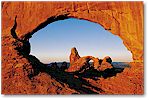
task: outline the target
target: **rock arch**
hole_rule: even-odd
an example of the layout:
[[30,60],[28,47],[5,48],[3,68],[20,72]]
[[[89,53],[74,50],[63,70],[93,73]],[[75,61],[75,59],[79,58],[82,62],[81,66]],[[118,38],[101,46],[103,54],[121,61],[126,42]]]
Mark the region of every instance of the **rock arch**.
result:
[[[33,71],[35,62],[34,64],[29,61],[37,61],[39,60],[32,56],[28,58],[30,46],[28,41],[34,33],[44,27],[48,24],[58,20],[66,19],[72,17],[80,19],[83,19],[100,24],[107,30],[114,34],[119,36],[123,41],[124,45],[130,50],[133,56],[134,61],[143,62],[143,2],[2,2],[2,86],[2,93],[10,94],[21,93],[27,93],[22,90],[25,89],[29,92],[27,94],[35,93],[35,90],[32,90],[32,83],[25,76],[38,74],[38,69]],[[40,74],[39,78],[40,77],[44,77],[50,79],[46,74]],[[19,83],[24,84],[23,88]],[[42,91],[42,93],[48,93],[47,92]],[[15,33],[12,35],[11,33]],[[38,65],[40,64],[42,63],[38,63]]]
[[[2,36],[4,36],[9,35],[10,31],[14,23],[14,19],[16,15],[17,17],[17,23],[16,32],[18,36],[20,39],[29,38],[27,35],[32,34],[45,26],[50,23],[57,20],[62,20],[67,18],[72,17],[80,19],[84,19],[93,22],[98,23],[104,27],[107,30],[114,34],[119,36],[123,41],[124,45],[126,46],[128,50],[130,50],[133,55],[133,60],[136,61],[142,61],[143,59],[143,3],[141,2],[111,2],[113,3],[107,2],[2,2],[2,14],[3,12],[2,19],[3,21],[2,26],[3,30],[2,31]],[[132,5],[136,6],[138,7],[133,7]]]

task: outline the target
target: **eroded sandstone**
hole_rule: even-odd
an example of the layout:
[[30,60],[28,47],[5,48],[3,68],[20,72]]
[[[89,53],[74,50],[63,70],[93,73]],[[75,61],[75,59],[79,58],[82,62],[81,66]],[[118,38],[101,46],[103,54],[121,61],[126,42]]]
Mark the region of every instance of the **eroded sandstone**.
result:
[[[133,60],[136,62],[143,62],[143,2],[2,2],[2,64],[2,94],[67,94],[78,93],[77,89],[74,90],[70,84],[62,84],[56,80],[52,79],[49,75],[42,73],[44,66],[34,57],[29,55],[30,51],[30,47],[29,40],[35,32],[43,28],[47,25],[55,21],[69,18],[73,17],[74,18],[83,19],[100,24],[107,30],[113,34],[117,35],[122,39],[124,44],[127,48],[132,54]],[[124,70],[122,73],[118,74],[115,78],[103,79],[99,81],[95,81],[89,80],[91,84],[103,90],[102,94],[143,94],[143,67],[142,63],[132,64],[132,68]],[[100,91],[96,90],[97,91],[92,93],[101,93]],[[85,90],[81,93],[87,93]],[[76,81],[76,79],[73,80]]]
[[80,57],[76,48],[75,47],[71,49],[70,60],[70,65],[72,65],[75,61],[79,59]]
[[112,63],[112,59],[108,56],[104,57],[104,59],[102,61],[100,66],[102,66],[98,68],[99,71],[103,71],[108,68],[113,68],[112,64],[110,63]]

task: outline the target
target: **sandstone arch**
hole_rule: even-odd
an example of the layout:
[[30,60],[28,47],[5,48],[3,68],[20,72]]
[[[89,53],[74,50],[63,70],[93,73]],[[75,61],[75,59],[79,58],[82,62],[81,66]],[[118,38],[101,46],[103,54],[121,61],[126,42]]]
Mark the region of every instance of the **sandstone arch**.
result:
[[[143,7],[143,3],[141,2],[111,2],[113,3],[107,2],[3,2],[2,5],[2,14],[3,12],[2,18],[3,22],[2,25],[3,29],[2,32],[2,36],[4,36],[9,35],[10,31],[9,31],[12,27],[14,23],[14,19],[16,15],[17,17],[17,21],[18,25],[16,29],[17,34],[20,39],[27,38],[28,38],[27,35],[31,33],[32,34],[38,30],[37,28],[44,28],[42,27],[44,26],[38,27],[42,23],[47,24],[56,20],[59,20],[64,19],[70,17],[75,17],[75,18],[88,20],[93,22],[98,23],[103,26],[106,30],[108,30],[112,33],[119,36],[123,41],[125,46],[130,50],[133,55],[133,60],[136,61],[142,61],[143,59]],[[50,20],[48,23],[45,21]],[[133,7],[133,6],[137,6],[138,7]]]
[[80,56],[76,48],[74,47],[72,48],[71,49],[71,53],[69,57],[70,59],[70,66],[67,70],[67,72],[71,72],[80,71],[82,69],[87,69],[85,68],[90,67],[89,61],[93,61],[93,65],[95,69],[98,69],[100,67],[100,63],[99,59],[92,56],[86,56],[80,57]]
[[[100,67],[100,64],[99,64],[99,59],[92,56],[84,56],[77,59],[75,62],[72,63],[68,69],[67,72],[75,72],[75,71],[79,71],[80,69],[82,69],[82,68],[85,69],[86,67],[89,67],[90,64],[89,64],[89,61],[91,61],[92,60],[93,61],[93,66],[95,67],[96,70],[98,67]],[[83,67],[84,67],[84,68]]]
[[[133,60],[141,62],[143,61],[143,2],[2,2],[2,84],[3,84],[2,88],[2,92],[11,94],[12,93],[18,93],[20,92],[21,85],[18,84],[23,81],[25,85],[26,83],[28,79],[25,76],[32,72],[32,66],[28,59],[24,56],[29,54],[29,45],[28,40],[34,33],[48,24],[54,21],[61,20],[71,17],[82,19],[97,23],[103,26],[107,30],[114,34],[119,36],[123,41],[124,45],[130,50],[133,56]],[[15,31],[17,39],[11,35],[11,30],[15,27]],[[18,48],[22,52],[28,51],[25,54],[25,55],[18,52]],[[36,93],[31,88],[29,93]],[[22,88],[28,89],[29,85],[26,85]],[[17,16],[16,20],[17,26],[15,26],[15,17]],[[19,90],[19,91],[13,92],[14,89]],[[13,83],[16,82],[17,86]],[[25,91],[21,91],[22,94]],[[15,75],[15,80],[14,78]],[[30,84],[32,83],[27,83]]]

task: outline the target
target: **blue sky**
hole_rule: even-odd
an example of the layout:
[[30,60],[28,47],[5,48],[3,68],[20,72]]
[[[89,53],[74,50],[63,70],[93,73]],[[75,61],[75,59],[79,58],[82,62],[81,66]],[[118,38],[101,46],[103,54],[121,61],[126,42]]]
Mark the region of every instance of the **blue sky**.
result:
[[72,47],[76,47],[81,57],[82,56],[91,55],[102,59],[106,56],[110,56],[113,60],[114,61],[119,61],[123,62],[132,61],[132,56],[131,52],[127,50],[127,49],[122,42],[122,41],[118,36],[114,35],[107,31],[101,26],[98,24],[84,20],[74,19],[75,18],[72,18],[68,19],[54,22],[50,24],[49,24],[44,28],[35,33],[34,34],[32,38],[30,39],[31,47],[31,54],[36,56],[41,62],[46,63],[54,62],[69,61],[69,57],[70,53]]

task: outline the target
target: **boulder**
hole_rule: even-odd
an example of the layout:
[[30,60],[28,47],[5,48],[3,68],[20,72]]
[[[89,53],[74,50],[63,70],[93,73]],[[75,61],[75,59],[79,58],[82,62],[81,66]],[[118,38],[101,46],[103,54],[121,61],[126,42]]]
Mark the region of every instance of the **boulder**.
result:
[[102,60],[100,61],[102,61],[100,67],[98,67],[99,72],[100,71],[104,71],[104,70],[109,68],[113,68],[112,64],[110,63],[112,63],[112,59],[108,56],[107,56]]
[[111,64],[112,63],[112,59],[108,56],[106,56],[106,58],[105,56],[102,62],[102,63],[107,62]]

